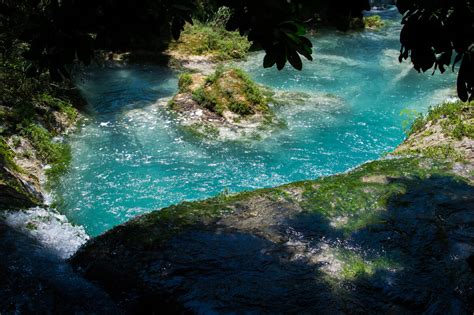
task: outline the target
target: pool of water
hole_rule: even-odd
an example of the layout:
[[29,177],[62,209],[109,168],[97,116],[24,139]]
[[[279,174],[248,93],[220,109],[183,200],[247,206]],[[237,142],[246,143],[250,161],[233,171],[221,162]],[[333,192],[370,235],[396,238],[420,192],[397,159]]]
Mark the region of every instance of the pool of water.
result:
[[90,235],[96,235],[137,215],[186,200],[200,199],[216,195],[226,189],[233,192],[280,185],[288,182],[314,178],[345,171],[367,161],[375,159],[396,147],[404,138],[402,124],[407,117],[399,114],[405,109],[425,112],[429,106],[439,103],[453,93],[455,75],[450,73],[444,75],[418,74],[407,64],[398,64],[400,18],[394,10],[381,13],[391,19],[383,30],[352,33],[324,32],[313,37],[315,62],[305,62],[303,71],[299,72],[288,67],[279,72],[275,69],[262,69],[262,53],[253,53],[248,60],[240,64],[258,82],[282,91],[304,92],[311,95],[310,101],[301,106],[284,106],[277,109],[277,114],[287,121],[289,127],[262,141],[240,142],[203,141],[184,134],[165,110],[156,105],[158,99],[173,95],[177,89],[177,73],[157,66],[139,66],[88,68],[78,79],[79,86],[89,103],[90,116],[79,132],[70,138],[73,156],[71,169],[63,178],[55,193],[60,203],[61,209],[73,223],[82,225]]

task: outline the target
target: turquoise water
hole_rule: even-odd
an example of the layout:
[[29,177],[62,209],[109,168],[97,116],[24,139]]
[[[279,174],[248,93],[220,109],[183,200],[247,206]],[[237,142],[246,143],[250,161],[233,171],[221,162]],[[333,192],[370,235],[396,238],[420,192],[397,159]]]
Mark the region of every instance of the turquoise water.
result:
[[444,75],[418,74],[407,64],[398,64],[399,36],[398,15],[393,11],[383,13],[394,20],[383,31],[344,34],[333,32],[320,33],[313,39],[315,62],[306,63],[302,72],[287,68],[280,72],[275,69],[262,69],[262,53],[256,53],[240,66],[248,70],[254,79],[277,90],[309,93],[313,97],[303,106],[285,106],[276,109],[278,115],[287,120],[288,128],[262,141],[246,142],[210,142],[193,138],[183,133],[165,110],[156,105],[158,99],[171,96],[177,89],[177,74],[167,69],[155,66],[140,66],[89,68],[78,79],[79,86],[89,102],[90,117],[79,132],[70,138],[74,158],[70,172],[63,177],[60,186],[55,193],[63,199],[62,210],[72,222],[83,225],[89,234],[96,235],[137,215],[186,200],[200,199],[216,195],[226,189],[234,192],[265,187],[342,172],[380,156],[396,147],[404,138],[402,122],[408,118],[399,114],[404,108],[425,112],[429,106],[440,102],[453,92],[455,76],[451,73]]

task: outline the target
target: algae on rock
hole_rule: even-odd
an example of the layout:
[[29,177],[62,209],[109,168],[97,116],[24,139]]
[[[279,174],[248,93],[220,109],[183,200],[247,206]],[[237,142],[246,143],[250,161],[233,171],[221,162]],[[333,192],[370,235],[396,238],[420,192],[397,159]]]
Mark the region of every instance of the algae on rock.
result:
[[[238,194],[224,194],[207,200],[183,203],[140,216],[91,240],[72,257],[71,263],[89,279],[98,283],[119,303],[129,311],[151,312],[161,310],[197,313],[201,312],[308,313],[367,314],[394,313],[417,314],[421,312],[468,314],[474,312],[474,189],[471,176],[457,171],[460,164],[466,167],[474,165],[474,159],[468,154],[461,162],[427,154],[421,149],[418,155],[394,156],[367,163],[346,173]],[[473,122],[466,117],[470,104],[464,104],[449,111],[460,116],[469,129]],[[400,149],[417,140],[419,127],[415,124],[414,131]],[[454,119],[443,120],[445,130],[452,130]],[[472,134],[468,132],[461,138],[472,141]],[[437,145],[441,145],[448,137],[440,137]],[[438,112],[444,112],[449,105],[444,105]]]
[[[69,84],[64,82],[59,85],[53,85],[45,77],[35,78],[29,78],[22,71],[25,61],[19,56],[14,56],[9,59],[2,58],[0,65],[0,79],[2,83],[0,90],[2,97],[0,104],[0,209],[25,208],[42,204],[44,191],[43,180],[46,176],[53,181],[65,170],[70,159],[69,147],[61,141],[60,137],[74,127],[78,119],[78,111],[70,102],[78,103],[81,98],[78,92]],[[44,165],[50,165],[49,169],[45,171]]]
[[420,116],[415,120],[411,129],[408,133],[408,137],[394,152],[395,155],[418,155],[425,156],[437,159],[446,159],[464,166],[457,169],[474,182],[474,176],[471,174],[474,169],[474,165],[471,165],[474,160],[474,102],[466,103],[459,101],[455,102],[447,102],[431,109],[426,117]]
[[220,67],[212,74],[207,76],[197,73],[183,73],[179,79],[179,91],[167,105],[171,110],[178,114],[179,120],[183,126],[194,134],[207,138],[235,139],[244,138],[260,138],[265,133],[269,133],[273,130],[282,126],[282,121],[276,118],[270,106],[271,98],[267,90],[259,86],[250,79],[248,75],[241,70],[233,68],[227,69]]

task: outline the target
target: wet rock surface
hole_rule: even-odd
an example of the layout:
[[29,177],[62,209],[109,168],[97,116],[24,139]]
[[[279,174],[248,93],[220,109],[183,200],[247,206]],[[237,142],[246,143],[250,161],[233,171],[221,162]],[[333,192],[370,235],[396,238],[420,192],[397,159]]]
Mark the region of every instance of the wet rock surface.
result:
[[76,273],[72,269],[65,261],[43,247],[30,237],[5,224],[0,221],[0,251],[2,255],[0,262],[0,276],[1,280],[0,291],[0,313],[5,314],[109,314],[118,311],[111,299],[101,290],[84,279]]
[[[388,171],[387,166],[394,162],[393,169],[401,168],[397,159],[374,171],[374,165],[334,177],[341,190],[339,198],[344,198],[344,182],[355,180],[354,190],[366,189],[367,203],[349,210],[333,198],[325,201],[324,208],[334,207],[333,212],[314,211],[311,195],[323,192],[328,181],[305,182],[236,196],[222,197],[196,204],[184,204],[140,217],[90,241],[71,259],[72,265],[88,279],[103,287],[122,308],[129,312],[167,310],[171,312],[210,313],[318,313],[326,314],[381,313],[445,313],[470,314],[474,309],[474,276],[469,263],[474,251],[474,188],[464,180],[442,172],[423,176],[416,170]],[[370,198],[386,200],[383,207],[371,209]],[[389,187],[398,189],[387,196],[382,190]],[[368,212],[376,214],[369,219],[365,218]],[[214,213],[200,211],[213,208]]]
[[35,206],[43,202],[43,196],[35,189],[34,182],[28,181],[20,174],[15,172],[4,166],[0,165],[0,209],[15,209]]

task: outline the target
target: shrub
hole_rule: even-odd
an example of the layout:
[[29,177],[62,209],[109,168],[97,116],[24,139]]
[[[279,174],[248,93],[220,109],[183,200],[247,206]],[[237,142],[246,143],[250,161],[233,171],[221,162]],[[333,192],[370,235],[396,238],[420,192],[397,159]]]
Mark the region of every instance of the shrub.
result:
[[472,122],[474,114],[474,102],[464,103],[461,100],[456,102],[447,102],[435,107],[430,108],[428,113],[425,118],[420,114],[414,121],[408,135],[414,134],[419,131],[430,121],[435,122],[439,121],[445,133],[450,136],[457,139],[461,139],[464,137],[474,138],[474,127]]
[[192,99],[202,106],[220,115],[222,115],[224,109],[222,105],[218,101],[216,96],[213,92],[212,90],[208,92],[205,88],[201,87],[192,92]]
[[77,110],[73,107],[71,103],[60,99],[54,96],[47,92],[44,92],[34,97],[34,101],[39,104],[44,105],[60,112],[65,113],[67,117],[71,120],[77,119]]
[[190,73],[184,73],[180,75],[178,83],[179,91],[181,92],[185,92],[189,90],[189,87],[192,83],[193,82],[192,77]]
[[186,24],[179,40],[170,44],[170,49],[179,53],[189,55],[209,56],[217,61],[221,61],[235,59],[241,59],[245,58],[250,48],[251,44],[245,36],[241,36],[238,31],[226,31],[225,26],[230,15],[230,10],[224,7],[219,9],[215,16],[207,23],[194,22],[194,25]]
[[38,156],[41,160],[47,163],[61,163],[69,160],[70,156],[69,148],[66,144],[54,142],[51,135],[49,131],[42,127],[36,124],[32,124],[22,130],[22,135],[28,138],[35,149]]
[[385,24],[381,16],[377,15],[371,15],[373,16],[364,17],[364,26],[367,28],[374,29],[378,29],[384,26]]
[[254,112],[252,108],[246,103],[245,102],[241,102],[234,100],[232,100],[229,104],[228,106],[230,111],[243,116],[253,114]]

